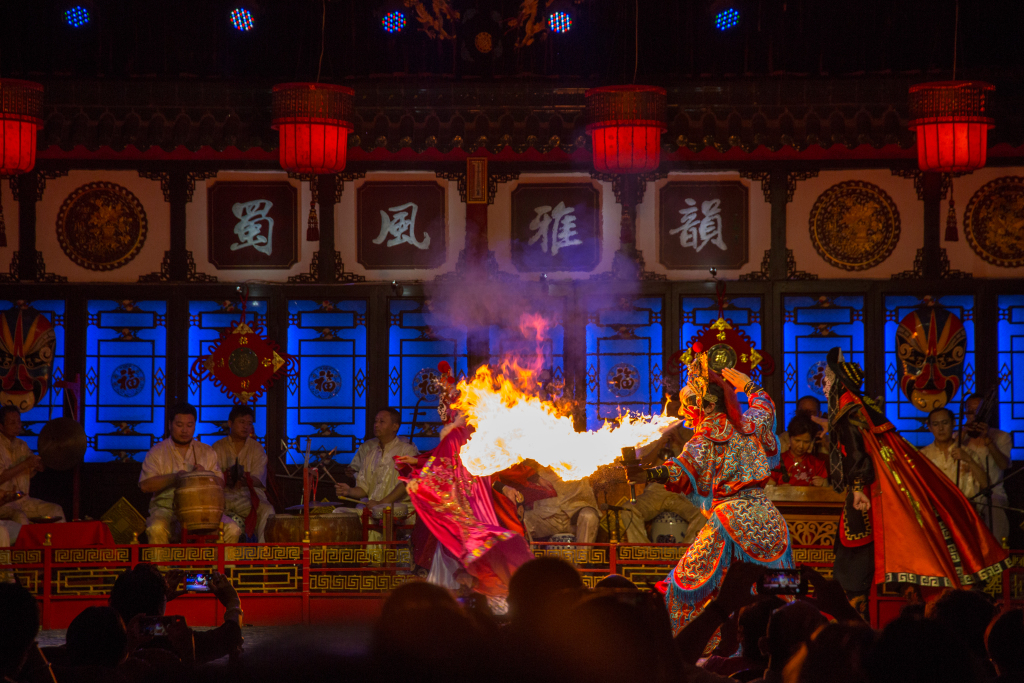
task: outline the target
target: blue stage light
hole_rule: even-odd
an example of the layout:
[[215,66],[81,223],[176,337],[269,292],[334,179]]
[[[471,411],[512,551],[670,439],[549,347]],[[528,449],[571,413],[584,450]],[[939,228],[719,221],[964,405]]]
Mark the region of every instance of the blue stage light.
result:
[[91,20],[91,16],[87,8],[80,5],[76,5],[65,10],[64,17],[67,24],[71,27],[76,28],[80,28],[88,24]]
[[572,19],[570,15],[563,11],[555,11],[550,14],[549,19],[549,27],[552,32],[557,33],[565,33],[572,29]]
[[385,32],[391,34],[401,32],[404,28],[406,24],[406,19],[404,13],[398,10],[394,10],[385,14],[381,20],[382,27]]
[[740,18],[740,14],[738,10],[730,7],[719,12],[715,16],[715,25],[718,30],[723,31],[736,27]]
[[241,32],[246,32],[251,31],[254,27],[254,19],[252,14],[248,9],[242,8],[235,8],[230,15],[230,24],[236,29]]

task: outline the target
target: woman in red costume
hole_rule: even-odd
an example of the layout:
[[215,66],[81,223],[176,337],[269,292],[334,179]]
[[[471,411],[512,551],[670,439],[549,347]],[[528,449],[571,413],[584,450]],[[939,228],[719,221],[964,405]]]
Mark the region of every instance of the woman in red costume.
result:
[[[460,415],[442,431],[440,444],[432,450],[414,457],[410,456],[396,458],[406,469],[400,472],[419,517],[437,540],[475,580],[474,590],[489,597],[502,597],[507,595],[509,581],[516,568],[534,558],[525,539],[521,534],[501,526],[492,496],[494,491],[491,476],[473,476],[463,465],[459,454],[471,433]],[[523,499],[509,486],[509,498]]]
[[858,364],[846,362],[839,347],[828,352],[825,386],[829,402],[829,431],[832,440],[829,479],[837,492],[848,491],[835,541],[835,577],[852,598],[865,595],[873,583],[896,582],[925,586],[961,588],[991,577],[1004,569],[1008,555],[981,521],[962,493],[936,466],[902,438],[875,402],[861,393],[863,371]]

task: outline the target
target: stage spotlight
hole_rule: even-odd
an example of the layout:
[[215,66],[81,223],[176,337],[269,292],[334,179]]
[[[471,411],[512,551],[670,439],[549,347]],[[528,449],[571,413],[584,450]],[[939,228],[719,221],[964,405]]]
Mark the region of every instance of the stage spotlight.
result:
[[552,11],[549,16],[549,29],[554,33],[564,34],[571,30],[573,24],[571,15],[564,11]]
[[406,19],[405,15],[401,10],[395,9],[384,14],[381,18],[381,25],[384,31],[389,34],[393,34],[401,32],[406,27]]
[[726,31],[737,26],[740,20],[741,15],[739,3],[735,0],[716,0],[711,3],[710,12],[714,19],[715,28],[721,31]]
[[64,19],[67,25],[73,28],[80,28],[86,26],[91,20],[91,14],[89,10],[85,5],[77,4],[67,8],[64,13]]
[[253,14],[250,10],[244,7],[239,7],[232,10],[230,14],[230,22],[233,28],[241,32],[248,32],[254,29],[255,26]]

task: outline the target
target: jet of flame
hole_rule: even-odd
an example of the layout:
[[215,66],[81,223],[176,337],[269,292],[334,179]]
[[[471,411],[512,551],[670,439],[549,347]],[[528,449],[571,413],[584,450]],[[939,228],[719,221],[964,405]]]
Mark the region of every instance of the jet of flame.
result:
[[[624,413],[615,426],[609,421],[597,431],[576,432],[572,418],[550,401],[543,400],[531,387],[536,387],[543,356],[539,353],[525,367],[519,363],[523,358],[506,359],[500,373],[495,374],[486,366],[480,367],[472,378],[461,380],[457,386],[459,395],[452,407],[462,413],[475,431],[460,453],[463,463],[472,474],[479,476],[496,473],[528,458],[551,468],[565,481],[578,480],[595,472],[600,466],[612,464],[619,457],[623,447],[644,445],[661,437],[663,433],[680,422],[677,418]],[[540,316],[525,316],[521,323],[524,334],[533,333],[540,339],[548,325]]]

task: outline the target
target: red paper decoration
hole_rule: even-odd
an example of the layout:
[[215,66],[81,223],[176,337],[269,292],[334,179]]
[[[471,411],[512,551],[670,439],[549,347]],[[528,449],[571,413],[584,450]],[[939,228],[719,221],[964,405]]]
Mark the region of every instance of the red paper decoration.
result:
[[652,171],[660,164],[660,140],[662,132],[666,130],[666,92],[662,87],[627,85],[601,87],[588,90],[586,94],[587,116],[587,130],[592,138],[595,169],[602,172],[621,174],[634,174]]
[[991,84],[972,81],[947,81],[920,84],[910,87],[909,98],[911,120],[910,127],[916,129],[919,167],[922,171],[949,172],[973,171],[985,166],[987,157],[987,132],[994,124],[993,119],[985,116],[985,101],[988,93],[996,89]]
[[41,125],[43,86],[37,83],[13,79],[0,79],[0,175],[14,175],[28,172],[35,166],[37,130]]
[[243,321],[237,324],[231,332],[223,337],[210,355],[197,358],[191,370],[192,379],[201,383],[204,374],[208,374],[215,385],[237,403],[255,402],[283,371],[288,360],[279,353],[276,343],[263,337]]
[[283,169],[296,173],[329,174],[342,171],[345,167],[347,158],[347,134],[353,129],[352,120],[354,92],[351,88],[335,85],[314,83],[289,83],[273,86],[273,126],[279,133],[279,159]]

